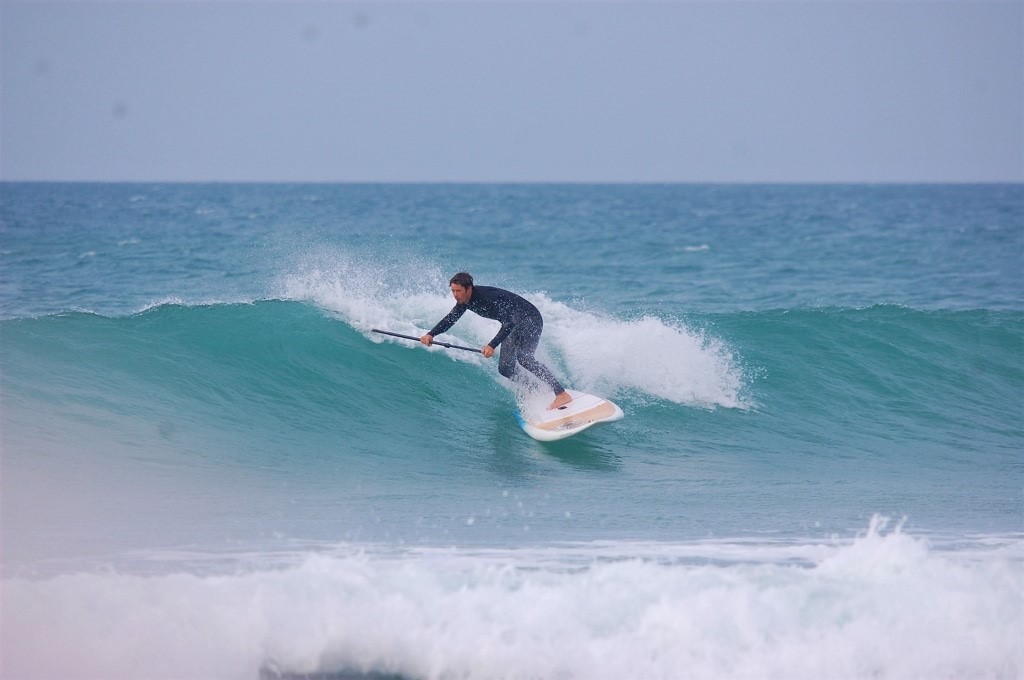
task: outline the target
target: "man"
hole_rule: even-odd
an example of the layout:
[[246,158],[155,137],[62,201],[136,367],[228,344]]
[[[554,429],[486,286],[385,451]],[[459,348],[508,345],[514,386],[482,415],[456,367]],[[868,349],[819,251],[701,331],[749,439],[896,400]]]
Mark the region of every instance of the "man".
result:
[[496,348],[504,342],[499,359],[499,374],[511,380],[516,380],[518,363],[549,385],[555,393],[555,398],[548,408],[553,409],[559,408],[571,402],[572,398],[547,367],[535,358],[534,353],[538,345],[543,327],[543,319],[538,309],[526,299],[509,291],[495,287],[474,286],[472,275],[461,271],[452,277],[449,284],[456,304],[450,312],[419,340],[424,344],[430,346],[434,337],[450,329],[466,310],[470,310],[481,316],[501,322],[501,327],[497,334],[481,351],[484,357],[491,358]]

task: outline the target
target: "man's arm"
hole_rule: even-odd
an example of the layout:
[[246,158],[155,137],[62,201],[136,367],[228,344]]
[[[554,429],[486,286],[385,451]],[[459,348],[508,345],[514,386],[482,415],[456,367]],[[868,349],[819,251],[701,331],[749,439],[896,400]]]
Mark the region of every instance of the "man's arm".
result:
[[[451,311],[427,333],[432,338],[447,331],[458,321],[468,308],[468,306],[461,304],[456,304]],[[430,344],[429,341],[423,344]]]
[[490,341],[489,346],[496,349],[501,343],[511,332],[514,326],[514,322],[503,322],[496,336]]

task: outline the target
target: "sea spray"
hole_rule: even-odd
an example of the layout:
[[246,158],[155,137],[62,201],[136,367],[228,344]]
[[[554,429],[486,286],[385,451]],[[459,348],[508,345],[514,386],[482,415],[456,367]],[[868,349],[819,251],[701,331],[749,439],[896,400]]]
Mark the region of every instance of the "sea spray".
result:
[[[541,312],[546,322],[538,357],[563,370],[571,387],[609,396],[622,391],[630,391],[681,404],[705,407],[748,407],[742,396],[744,377],[727,343],[704,332],[649,316],[631,320],[618,319],[606,313],[575,309],[542,293],[522,292]],[[412,262],[381,277],[376,265],[357,261],[335,252],[328,269],[321,268],[323,262],[284,277],[282,287],[285,298],[312,302],[363,332],[376,328],[414,336],[422,335],[450,310],[454,302],[445,285],[446,278],[437,278],[433,291],[425,290],[423,274]],[[482,347],[495,335],[497,323],[470,314],[463,317],[447,335],[454,342]],[[451,359],[478,364],[485,363],[479,356],[455,354]]]
[[744,375],[726,342],[701,331],[692,329],[681,323],[668,321],[652,316],[623,320],[599,313],[578,310],[540,294],[533,298],[545,316],[545,333],[564,362],[569,372],[582,388],[589,391],[628,390],[676,403],[694,406],[740,408],[748,406],[742,397]]

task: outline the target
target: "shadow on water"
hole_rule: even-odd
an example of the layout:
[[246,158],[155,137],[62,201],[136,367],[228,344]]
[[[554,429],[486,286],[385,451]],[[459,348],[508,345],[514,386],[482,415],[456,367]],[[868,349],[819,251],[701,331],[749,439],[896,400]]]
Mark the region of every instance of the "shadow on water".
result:
[[568,439],[551,442],[531,442],[536,450],[547,456],[578,468],[590,470],[615,470],[621,466],[621,457],[603,441],[600,433],[588,430]]
[[582,470],[601,471],[612,471],[621,467],[622,459],[613,443],[614,437],[609,438],[604,425],[599,425],[561,441],[538,441],[525,433],[515,420],[515,404],[499,394],[484,416],[490,424],[489,430],[480,439],[481,450],[489,452],[488,467],[507,482],[514,484],[527,483],[551,467],[551,460]]
[[492,426],[488,436],[492,469],[504,478],[519,482],[533,477],[538,471],[538,466],[553,459],[580,469],[595,471],[610,471],[620,468],[621,458],[609,444],[598,426],[567,439],[553,442],[540,442],[529,437],[515,422],[511,414],[503,408],[495,408],[490,415]]

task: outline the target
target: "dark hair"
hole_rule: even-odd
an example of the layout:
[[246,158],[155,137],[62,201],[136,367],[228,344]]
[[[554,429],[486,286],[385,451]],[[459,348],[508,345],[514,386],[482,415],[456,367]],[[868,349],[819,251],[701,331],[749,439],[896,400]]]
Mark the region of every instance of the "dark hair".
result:
[[463,272],[459,272],[452,277],[449,282],[449,285],[456,284],[465,288],[473,287],[473,278],[469,273]]

